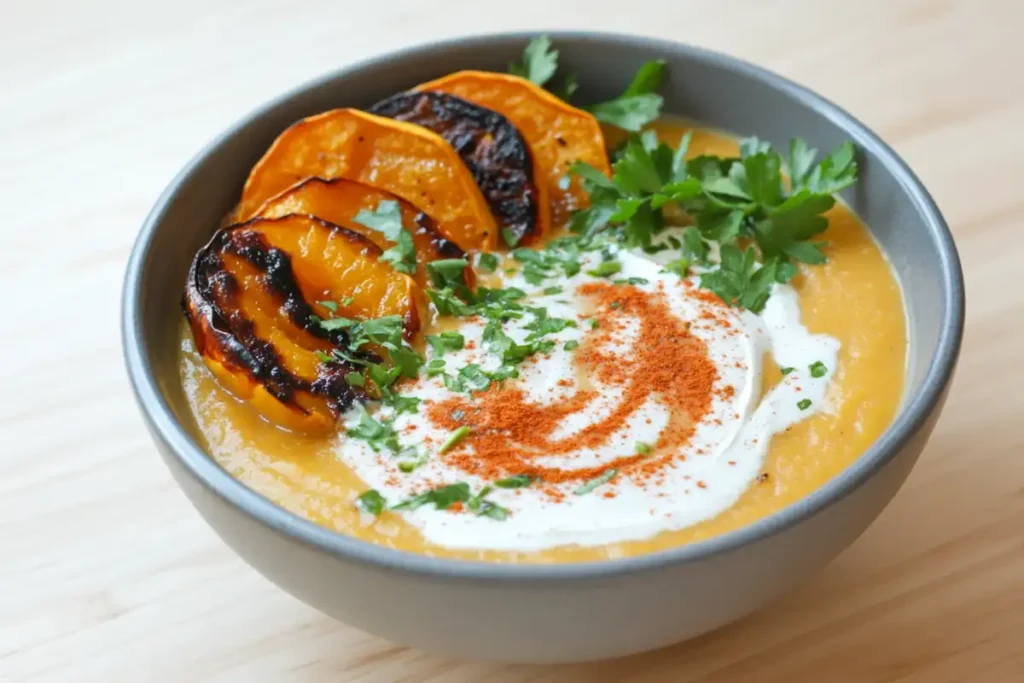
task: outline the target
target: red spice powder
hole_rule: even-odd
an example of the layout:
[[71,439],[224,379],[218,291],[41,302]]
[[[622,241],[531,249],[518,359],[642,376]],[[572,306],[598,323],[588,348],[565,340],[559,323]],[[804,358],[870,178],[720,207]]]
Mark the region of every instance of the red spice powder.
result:
[[[549,496],[563,497],[551,484],[586,481],[613,467],[639,484],[657,475],[666,464],[679,457],[679,451],[693,435],[695,426],[709,413],[718,372],[708,355],[705,343],[690,334],[687,324],[679,320],[669,309],[663,295],[646,293],[634,287],[597,282],[580,286],[576,293],[594,299],[599,327],[587,332],[575,356],[578,372],[622,388],[622,397],[607,416],[575,434],[558,440],[551,436],[568,415],[591,411],[598,396],[594,390],[584,390],[548,406],[528,402],[525,392],[511,385],[497,384],[471,397],[459,396],[427,406],[426,416],[439,427],[450,431],[466,424],[472,428],[472,435],[444,456],[446,464],[490,480],[521,473],[540,478]],[[654,395],[670,412],[668,423],[653,447],[654,453],[647,456],[633,452],[631,445],[625,455],[597,466],[569,469],[541,465],[536,458],[601,447],[626,425],[628,419]],[[626,356],[612,352],[612,343],[621,329],[638,322],[640,327],[632,352]]]

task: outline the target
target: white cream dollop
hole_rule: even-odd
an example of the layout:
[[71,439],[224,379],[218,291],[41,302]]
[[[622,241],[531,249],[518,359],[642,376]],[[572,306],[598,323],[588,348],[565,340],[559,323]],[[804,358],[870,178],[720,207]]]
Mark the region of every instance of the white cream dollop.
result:
[[[487,498],[511,511],[504,521],[426,506],[400,513],[431,542],[451,548],[534,550],[569,544],[598,545],[648,538],[666,530],[680,529],[714,517],[731,507],[760,473],[773,435],[825,408],[826,390],[835,368],[839,343],[831,337],[811,334],[800,322],[799,301],[792,286],[776,285],[761,315],[723,307],[693,294],[698,288],[681,286],[679,275],[665,271],[647,254],[621,251],[616,257],[623,269],[616,277],[645,278],[638,290],[665,295],[670,312],[691,325],[689,332],[703,340],[720,376],[716,388],[732,387],[731,391],[714,391],[710,412],[697,424],[694,435],[659,475],[638,484],[622,476],[586,495],[574,495],[578,483],[565,485],[565,496],[556,502],[537,487],[494,490]],[[426,463],[409,473],[400,472],[395,454],[374,452],[363,440],[343,437],[338,446],[339,457],[392,504],[440,483],[467,482],[475,493],[491,482],[446,465],[436,450],[449,434],[431,423],[421,412],[397,415],[393,422],[404,445],[431,444]],[[668,421],[669,409],[653,395],[635,411],[615,435],[597,448],[582,448],[570,454],[541,456],[537,464],[567,469],[599,466],[633,451],[637,442],[654,443]],[[585,323],[550,336],[558,342],[552,352],[522,366],[520,378],[506,380],[525,391],[529,401],[542,405],[563,401],[578,390],[571,352],[564,349],[564,342],[582,339],[589,329]],[[533,285],[517,275],[505,283],[527,291],[529,305],[546,308],[549,316],[576,319],[588,315],[587,301],[572,294],[579,285],[596,280],[585,272],[600,260],[599,254],[587,253],[581,274],[557,282],[564,291],[544,294],[545,285]],[[588,411],[567,414],[553,436],[559,438],[583,431],[607,415],[620,399],[621,387],[594,382],[599,395]],[[473,362],[492,370],[500,363],[482,344],[483,322],[463,321],[458,327],[469,347],[443,356],[450,371]],[[454,396],[439,377],[421,378],[402,392],[428,401],[443,401]],[[794,369],[762,397],[762,357],[767,351],[781,367]],[[612,342],[626,355],[639,343],[639,326],[626,325]],[[529,317],[506,324],[505,332],[518,342],[526,338]],[[700,317],[708,307],[731,322],[728,330]],[[809,367],[819,361],[825,368],[824,375],[813,377]],[[350,426],[356,418],[354,411],[346,416]],[[613,489],[614,497],[605,497],[602,492]]]

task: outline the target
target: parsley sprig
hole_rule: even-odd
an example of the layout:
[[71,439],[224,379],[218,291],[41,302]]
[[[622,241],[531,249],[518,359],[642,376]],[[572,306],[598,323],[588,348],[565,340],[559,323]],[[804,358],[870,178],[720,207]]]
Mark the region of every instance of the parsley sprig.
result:
[[[786,283],[798,272],[795,263],[820,264],[826,260],[821,243],[813,240],[828,227],[824,213],[835,205],[834,194],[856,181],[857,166],[852,143],[845,143],[816,164],[817,152],[800,139],[793,139],[786,159],[766,142],[751,137],[740,141],[740,157],[700,156],[687,160],[690,135],[684,136],[676,150],[661,142],[651,130],[629,138],[614,166],[611,180],[595,169],[579,162],[571,170],[590,194],[591,206],[574,214],[569,228],[580,235],[594,235],[610,226],[626,246],[654,251],[664,247],[653,245],[653,238],[665,228],[664,207],[674,205],[690,216],[696,231],[684,231],[683,248],[688,255],[667,268],[684,276],[692,262],[705,260],[708,242],[717,242],[721,248],[720,269],[703,275],[701,284],[731,304],[760,313],[774,283]],[[754,244],[742,250],[736,243],[742,241]]]
[[[591,113],[600,121],[631,131],[638,131],[659,117],[664,99],[656,92],[662,81],[667,67],[663,59],[647,61],[640,67],[629,86],[616,98],[590,107]],[[552,47],[551,39],[546,34],[531,39],[524,50],[522,60],[509,65],[509,72],[527,79],[540,86],[546,86],[555,95],[568,102],[579,87],[577,76],[573,72],[566,73],[557,86],[550,85],[559,68],[559,52]]]

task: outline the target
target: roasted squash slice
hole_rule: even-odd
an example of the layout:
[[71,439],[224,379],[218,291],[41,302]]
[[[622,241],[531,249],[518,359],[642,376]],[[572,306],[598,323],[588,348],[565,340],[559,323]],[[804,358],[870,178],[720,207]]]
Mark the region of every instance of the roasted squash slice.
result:
[[[257,212],[259,217],[272,218],[295,214],[305,214],[317,217],[365,236],[382,249],[386,249],[394,245],[383,234],[354,220],[359,211],[375,211],[382,201],[393,201],[398,204],[404,228],[412,235],[418,264],[416,279],[422,288],[429,283],[424,264],[434,260],[463,258],[465,254],[458,245],[441,234],[432,218],[404,199],[360,182],[340,178],[326,179],[313,177],[303,180],[267,201]],[[465,273],[466,284],[472,285],[472,269],[467,267]]]
[[448,94],[424,91],[398,93],[376,104],[370,109],[371,113],[423,126],[440,135],[459,153],[488,202],[506,241],[514,245],[531,241],[550,230],[550,210],[547,198],[540,196],[534,181],[534,168],[529,150],[518,130],[503,116],[494,111]]
[[469,170],[452,147],[435,133],[422,127],[369,114],[352,109],[337,109],[301,120],[284,131],[252,170],[245,184],[238,213],[243,219],[254,216],[268,199],[307,177],[344,178],[363,182],[400,196],[424,210],[436,220],[441,233],[464,249],[491,249],[497,244],[497,225]]
[[310,216],[292,215],[277,218],[259,218],[219,230],[194,259],[188,277],[183,304],[199,353],[221,384],[240,397],[249,400],[263,416],[288,429],[312,433],[330,431],[341,411],[367,395],[347,384],[344,376],[357,368],[337,361],[322,362],[322,354],[348,344],[345,330],[326,331],[313,316],[328,318],[334,314],[322,301],[336,302],[338,316],[363,319],[400,314],[408,336],[419,328],[422,302],[418,287],[410,277],[393,270],[388,263],[377,260],[382,250],[362,235]]
[[570,105],[528,80],[512,75],[475,71],[461,71],[418,86],[416,90],[448,93],[500,113],[516,127],[527,142],[534,161],[536,183],[545,189],[550,198],[553,226],[560,227],[566,223],[572,211],[588,204],[587,195],[574,177],[567,186],[566,179],[570,165],[577,161],[584,162],[611,176],[601,126],[591,114]]

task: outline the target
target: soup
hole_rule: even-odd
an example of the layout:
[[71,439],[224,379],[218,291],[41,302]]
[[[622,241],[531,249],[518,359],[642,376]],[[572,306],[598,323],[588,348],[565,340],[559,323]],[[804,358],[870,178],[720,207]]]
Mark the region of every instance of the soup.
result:
[[[281,137],[255,169],[234,218],[249,222],[223,231],[197,258],[186,299],[191,324],[182,328],[181,378],[207,451],[240,481],[291,511],[328,528],[380,545],[428,555],[500,562],[578,562],[648,553],[725,533],[778,511],[822,486],[860,456],[890,423],[902,398],[907,327],[900,288],[888,263],[865,227],[844,204],[828,202],[819,228],[785,213],[800,184],[826,191],[839,163],[819,171],[798,168],[799,149],[791,152],[787,179],[758,188],[759,177],[775,158],[755,141],[744,141],[667,117],[648,123],[643,137],[579,124],[589,116],[542,92],[504,103],[512,77],[463,72],[386,101],[371,111],[400,119],[402,126],[326,114],[300,122],[301,138]],[[555,111],[563,124],[539,127],[524,112]],[[453,98],[427,102],[415,95],[433,89]],[[734,160],[746,169],[741,179],[724,160]],[[604,195],[621,193],[602,215]],[[439,139],[459,154],[437,153]],[[401,126],[427,128],[434,139]],[[620,159],[610,169],[605,147]],[[402,139],[400,155],[386,152]]]

